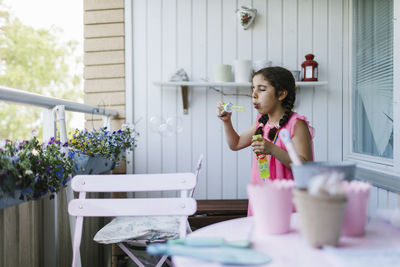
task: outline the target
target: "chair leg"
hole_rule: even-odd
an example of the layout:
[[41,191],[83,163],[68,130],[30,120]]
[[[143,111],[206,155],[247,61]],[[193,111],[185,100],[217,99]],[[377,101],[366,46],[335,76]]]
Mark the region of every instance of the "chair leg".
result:
[[167,258],[166,257],[165,261],[168,265],[168,266],[172,267],[173,266],[171,261]]
[[133,255],[131,251],[127,248],[126,247],[126,246],[121,243],[117,243],[118,246],[133,260],[138,266],[139,267],[145,267],[136,256]]
[[72,267],[80,267],[80,255],[79,251],[80,247],[82,232],[83,221],[83,217],[82,216],[78,216],[76,219],[75,230],[73,244],[73,252]]
[[166,261],[168,256],[166,255],[162,256],[162,257],[157,264],[156,267],[161,267],[165,261]]

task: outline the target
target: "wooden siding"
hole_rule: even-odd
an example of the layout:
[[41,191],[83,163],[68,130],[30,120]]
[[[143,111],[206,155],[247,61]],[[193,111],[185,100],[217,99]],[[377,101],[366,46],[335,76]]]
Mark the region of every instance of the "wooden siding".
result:
[[[125,97],[124,36],[124,1],[92,1],[84,0],[84,48],[85,52],[84,57],[84,78],[85,82],[84,87],[85,93],[84,102],[91,105],[108,107],[119,111],[119,116],[112,123],[112,128],[120,128],[125,116]],[[85,115],[87,129],[95,126],[101,126],[101,116]]]
[[87,52],[104,51],[123,50],[125,45],[124,44],[124,38],[122,37],[112,37],[108,38],[103,38],[85,39],[84,44],[84,51]]
[[[191,81],[213,80],[213,65],[218,64],[232,64],[235,59],[270,60],[276,65],[280,65],[292,70],[299,70],[306,53],[314,53],[319,64],[319,79],[329,81],[327,86],[306,88],[300,87],[297,94],[295,110],[309,119],[316,132],[314,140],[315,160],[342,160],[342,61],[343,31],[343,19],[348,1],[308,0],[239,0],[191,1],[179,0],[153,1],[133,1],[133,59],[134,121],[143,118],[142,122],[137,126],[141,136],[135,155],[135,173],[187,171],[192,170],[200,153],[205,153],[205,163],[196,192],[196,197],[200,199],[238,199],[247,197],[246,186],[249,182],[252,157],[250,148],[233,153],[227,146],[222,124],[215,116],[216,104],[222,100],[246,107],[246,113],[234,113],[232,118],[234,127],[240,133],[248,129],[255,120],[256,114],[248,97],[234,95],[224,96],[208,88],[193,87],[189,89],[189,115],[183,115],[180,88],[161,87],[154,85],[152,81],[167,80],[177,68],[184,68]],[[172,116],[179,116],[183,119],[184,133],[170,137],[165,137],[151,130],[149,121],[152,116],[159,116],[165,119]],[[246,31],[239,26],[235,11],[242,5],[255,7],[258,11],[255,24]],[[250,94],[250,88],[218,88],[229,94]]]
[[[91,105],[109,108],[118,111],[118,117],[111,120],[111,129],[119,129],[125,121],[125,69],[124,65],[125,61],[124,54],[124,0],[84,0],[84,92],[85,90],[84,102]],[[87,218],[84,223],[83,236],[81,248],[82,266],[111,266],[111,246],[100,245],[92,240],[95,233],[103,226],[107,219],[99,218]],[[97,129],[103,126],[101,116],[93,116],[89,114],[85,114],[85,128],[90,129]],[[121,165],[112,173],[125,173],[125,165]]]

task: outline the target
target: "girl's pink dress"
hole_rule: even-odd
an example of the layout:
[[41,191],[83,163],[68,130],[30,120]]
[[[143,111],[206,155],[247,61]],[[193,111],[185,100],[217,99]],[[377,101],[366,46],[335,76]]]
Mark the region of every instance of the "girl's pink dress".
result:
[[[268,155],[269,159],[270,180],[279,179],[289,179],[293,180],[293,175],[291,169],[287,167],[282,163],[274,157]],[[312,140],[314,136],[314,130],[309,124],[306,117],[293,112],[289,120],[286,124],[282,129],[287,129],[290,134],[291,139],[294,133],[294,127],[297,120],[302,120],[305,122],[309,129],[311,140],[311,144],[313,148]],[[257,162],[256,156],[253,152],[253,160],[251,176],[251,183],[260,183],[264,181],[260,177]],[[271,141],[268,137],[268,131],[274,126],[270,126],[268,123],[264,126],[263,133],[263,137],[269,141]],[[287,151],[284,144],[279,137],[279,132],[278,137],[275,144],[284,150]],[[248,216],[252,216],[251,202],[249,202],[248,212]],[[257,129],[259,125],[258,121],[261,116],[260,113],[257,117]]]

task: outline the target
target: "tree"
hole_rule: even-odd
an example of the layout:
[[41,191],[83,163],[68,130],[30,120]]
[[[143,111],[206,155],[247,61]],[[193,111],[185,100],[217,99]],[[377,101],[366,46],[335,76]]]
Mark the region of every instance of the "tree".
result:
[[[75,55],[77,42],[72,41],[66,42],[61,42],[59,36],[63,32],[55,27],[49,30],[43,29],[38,29],[22,24],[20,20],[12,16],[9,12],[7,7],[0,1],[0,85],[46,95],[75,101],[82,96],[82,90],[80,90],[81,80],[81,75],[78,70],[70,68],[67,62],[73,60],[77,64],[81,63],[81,58]],[[25,139],[30,138],[30,132],[34,129],[41,131],[41,108],[4,102],[0,102],[0,138],[17,139]]]

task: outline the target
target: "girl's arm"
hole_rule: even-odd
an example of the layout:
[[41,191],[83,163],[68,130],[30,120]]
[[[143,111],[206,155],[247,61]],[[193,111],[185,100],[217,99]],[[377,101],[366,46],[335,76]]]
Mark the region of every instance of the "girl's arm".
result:
[[239,136],[235,130],[234,129],[231,120],[231,113],[224,112],[222,106],[222,102],[220,102],[217,108],[217,116],[221,119],[223,123],[228,145],[229,145],[230,149],[234,150],[234,151],[242,149],[249,146],[251,144],[252,136],[256,130],[256,123],[255,123],[246,131],[240,135]]
[[227,139],[228,144],[231,150],[237,151],[238,150],[242,149],[251,145],[253,135],[256,130],[256,123],[255,123],[246,131],[240,135],[237,134],[235,130],[234,130],[230,119],[226,121],[223,121],[224,123],[225,134]]
[[292,138],[292,142],[296,151],[298,154],[302,162],[311,161],[313,160],[312,155],[312,150],[311,139],[309,129],[306,123],[302,120],[297,120],[294,127],[294,133]]
[[[292,142],[302,162],[308,161],[312,161],[312,152],[310,135],[309,130],[305,122],[301,120],[297,120],[294,127],[294,136],[293,134]],[[255,140],[259,142],[252,142],[253,152],[260,153],[269,154],[273,156],[286,166],[290,168],[291,161],[287,151],[284,150],[278,146],[262,138]]]

